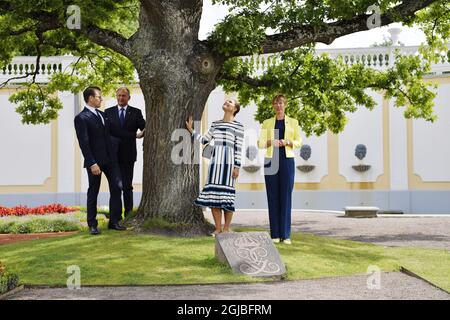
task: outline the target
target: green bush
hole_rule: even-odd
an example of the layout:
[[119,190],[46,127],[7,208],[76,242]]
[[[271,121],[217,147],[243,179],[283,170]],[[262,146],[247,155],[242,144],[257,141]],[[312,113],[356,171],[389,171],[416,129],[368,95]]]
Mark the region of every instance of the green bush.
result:
[[59,218],[59,219],[34,218],[26,220],[20,219],[10,221],[6,221],[2,222],[0,219],[0,233],[20,234],[35,233],[58,232],[76,231],[82,229],[81,225],[78,221]]
[[0,262],[0,295],[5,293],[16,288],[19,284],[19,278],[17,274],[13,273],[7,271],[5,266]]
[[0,276],[0,294],[3,294],[18,287],[19,283],[19,278],[17,274],[7,272]]
[[1,222],[1,219],[0,221],[0,234],[9,233],[11,233],[7,231],[10,230],[14,227],[15,223],[14,221],[8,222]]

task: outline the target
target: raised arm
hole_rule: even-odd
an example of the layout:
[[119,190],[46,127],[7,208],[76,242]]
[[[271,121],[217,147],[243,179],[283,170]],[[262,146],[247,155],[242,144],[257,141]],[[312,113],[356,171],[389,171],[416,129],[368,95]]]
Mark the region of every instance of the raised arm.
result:
[[186,127],[187,129],[195,139],[200,141],[200,143],[205,144],[209,143],[211,140],[213,136],[214,128],[214,124],[213,122],[207,133],[203,136],[196,132],[193,128],[193,120],[192,116],[189,116],[188,120],[186,122]]
[[192,132],[192,136],[197,140],[201,142],[199,143],[205,144],[209,143],[212,139],[214,130],[214,123],[213,123],[206,134],[203,136],[198,133],[194,130]]

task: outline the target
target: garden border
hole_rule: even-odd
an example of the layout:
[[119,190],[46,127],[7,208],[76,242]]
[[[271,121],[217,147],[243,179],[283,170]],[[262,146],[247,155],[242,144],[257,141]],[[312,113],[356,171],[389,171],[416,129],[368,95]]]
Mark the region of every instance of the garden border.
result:
[[450,292],[440,287],[428,280],[411,271],[411,270],[404,268],[406,267],[401,266],[399,271],[409,276],[414,277],[421,280],[438,289],[448,294],[450,294]]
[[0,300],[6,300],[6,298],[19,292],[25,289],[25,285],[19,285],[19,286],[13,289],[2,294],[0,294]]

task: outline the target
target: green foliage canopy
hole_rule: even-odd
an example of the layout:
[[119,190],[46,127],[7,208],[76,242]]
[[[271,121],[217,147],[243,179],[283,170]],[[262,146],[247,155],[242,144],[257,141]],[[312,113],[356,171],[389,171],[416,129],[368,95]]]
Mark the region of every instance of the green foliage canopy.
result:
[[[450,36],[450,6],[446,0],[401,1],[385,0],[347,0],[343,1],[289,0],[213,0],[214,4],[227,4],[230,12],[202,42],[224,61],[216,80],[228,92],[237,91],[242,104],[256,103],[259,108],[255,117],[259,122],[272,116],[271,96],[283,92],[289,99],[288,114],[298,119],[306,134],[321,134],[328,130],[339,132],[345,127],[347,113],[356,111],[359,105],[371,109],[376,105],[367,89],[384,92],[388,98],[394,98],[396,107],[405,106],[405,117],[434,120],[433,101],[436,94],[432,83],[425,82],[424,77],[430,70],[431,64],[449,59],[447,46]],[[123,48],[141,28],[157,27],[141,23],[140,12],[167,1],[145,0],[125,0],[121,1],[103,0],[40,0],[36,1],[16,0],[0,1],[0,67],[5,67],[15,55],[34,55],[38,57],[53,55],[71,55],[79,57],[70,70],[54,75],[49,83],[44,86],[29,80],[24,81],[22,90],[11,96],[11,100],[18,105],[17,111],[22,114],[24,123],[45,123],[55,118],[62,105],[55,96],[55,92],[64,90],[78,92],[91,83],[99,84],[108,94],[117,85],[134,83],[134,61]],[[314,49],[316,42],[330,43],[342,35],[367,30],[367,21],[375,14],[369,7],[378,5],[380,25],[386,25],[395,22],[420,26],[427,36],[427,43],[421,47],[419,55],[407,56],[397,53],[394,65],[383,71],[374,70],[360,64],[348,65],[339,59],[333,59],[325,54],[317,55]],[[66,10],[72,4],[81,8],[81,29],[72,31],[65,24],[70,15]],[[243,60],[242,56],[257,57],[261,54],[272,54],[263,68],[252,58]],[[201,0],[189,0],[180,5],[180,13],[188,6],[198,5]]]

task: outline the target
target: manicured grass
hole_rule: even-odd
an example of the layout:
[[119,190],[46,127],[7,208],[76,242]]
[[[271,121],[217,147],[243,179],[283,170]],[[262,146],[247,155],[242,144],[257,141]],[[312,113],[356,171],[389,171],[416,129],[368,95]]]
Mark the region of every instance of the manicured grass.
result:
[[[136,235],[130,231],[122,232],[103,230],[102,235],[95,237],[88,235],[86,231],[76,235],[60,238],[46,239],[0,246],[0,258],[13,271],[18,273],[23,283],[30,284],[65,285],[67,280],[67,266],[78,265],[81,270],[81,285],[170,284],[251,282],[264,280],[233,274],[228,267],[215,260],[214,253],[214,239],[209,237],[189,238],[179,238],[151,235]],[[277,245],[288,270],[286,279],[290,280],[358,274],[365,274],[370,265],[378,266],[382,271],[394,271],[403,266],[415,272],[446,290],[450,290],[450,251],[440,250],[405,248],[388,248],[365,243],[321,237],[303,233],[293,235],[293,244],[290,246],[282,244]]]

